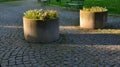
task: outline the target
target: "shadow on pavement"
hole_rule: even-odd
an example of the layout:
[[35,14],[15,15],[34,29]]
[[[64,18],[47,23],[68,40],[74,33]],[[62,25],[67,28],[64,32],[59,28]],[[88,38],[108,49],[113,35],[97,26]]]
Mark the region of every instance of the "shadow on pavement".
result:
[[62,34],[61,33],[60,38],[56,43],[59,44],[73,44],[74,45],[76,44],[79,45],[77,44],[82,45],[120,45],[120,34]]
[[[61,33],[60,36],[59,40],[58,40],[55,42],[47,43],[50,44],[70,44],[77,45],[75,44],[84,45],[120,45],[120,34],[118,34],[120,33],[116,34],[112,33],[114,34],[109,33],[105,34],[107,33],[79,33],[81,31],[78,31],[78,33],[75,33],[74,30],[73,32],[69,33],[71,32],[65,33]],[[23,37],[24,39],[23,31],[23,27],[21,26],[0,26],[0,28],[1,36],[5,38],[6,36],[7,39],[11,39],[11,38],[16,41],[16,39],[19,39],[20,41],[24,40]],[[40,43],[38,44],[43,44],[41,43]]]

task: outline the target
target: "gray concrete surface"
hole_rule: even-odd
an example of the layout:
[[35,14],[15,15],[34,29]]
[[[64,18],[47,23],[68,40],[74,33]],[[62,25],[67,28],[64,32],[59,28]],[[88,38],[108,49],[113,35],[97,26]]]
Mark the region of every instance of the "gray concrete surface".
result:
[[[25,0],[23,1],[16,2],[2,3],[0,5],[0,63],[2,67],[120,67],[120,35],[118,34],[109,34],[98,32],[100,33],[89,32],[89,33],[83,30],[77,29],[79,28],[73,27],[79,24],[79,12],[67,10],[64,10],[60,8],[56,7],[44,6],[44,7],[37,3],[37,1],[31,0]],[[60,15],[60,37],[58,41],[49,43],[48,44],[36,43],[29,43],[24,40],[22,22],[22,18],[23,14],[26,10],[33,9],[41,9],[39,8],[48,9],[54,9],[59,11]],[[112,25],[112,27],[107,26],[107,28],[111,28],[116,30],[117,27],[119,31],[120,25],[120,17],[118,16],[109,16],[108,19],[108,24]]]

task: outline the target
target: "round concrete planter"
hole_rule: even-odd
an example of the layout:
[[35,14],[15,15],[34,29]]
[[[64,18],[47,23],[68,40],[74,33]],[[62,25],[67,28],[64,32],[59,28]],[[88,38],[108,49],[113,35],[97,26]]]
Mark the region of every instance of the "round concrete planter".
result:
[[24,17],[23,16],[23,20],[24,34],[25,40],[27,40],[29,42],[40,42],[45,43],[57,40],[59,37],[59,19],[58,18],[54,19],[52,19],[44,21],[36,19],[28,19]]
[[89,29],[96,29],[105,27],[105,25],[107,22],[107,15],[108,11],[100,12],[92,12],[80,10],[80,28]]

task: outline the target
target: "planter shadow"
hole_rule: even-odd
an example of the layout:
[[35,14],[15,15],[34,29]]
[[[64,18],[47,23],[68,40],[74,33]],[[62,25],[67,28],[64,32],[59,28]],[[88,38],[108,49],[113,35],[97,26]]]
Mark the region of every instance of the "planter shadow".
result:
[[70,45],[68,44],[75,45],[120,45],[120,34],[61,34],[59,40],[55,43],[58,44],[67,44]]
[[114,23],[107,23],[103,29],[120,29],[120,26],[118,24]]

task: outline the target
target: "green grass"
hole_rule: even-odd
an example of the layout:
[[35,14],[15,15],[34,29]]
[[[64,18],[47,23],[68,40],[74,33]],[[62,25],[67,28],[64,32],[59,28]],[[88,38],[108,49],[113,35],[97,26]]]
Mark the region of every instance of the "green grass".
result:
[[0,2],[5,2],[14,1],[18,1],[16,0],[0,0]]
[[[120,0],[85,0],[84,5],[85,6],[87,7],[96,6],[106,7],[109,11],[109,13],[114,14],[120,14],[120,5],[119,7]],[[61,4],[60,2],[56,2],[56,0],[51,0],[51,4],[52,4],[60,6],[66,6],[64,7],[68,6],[66,4],[67,0],[62,0]],[[71,8],[75,8],[77,7],[73,7]]]
[[[85,0],[84,5],[85,6],[87,7],[96,6],[106,7],[109,11],[110,14],[120,14],[120,5],[119,7],[120,0]],[[60,2],[56,2],[56,0],[51,0],[51,4],[53,4],[59,6],[69,7],[70,6],[66,5],[66,2],[69,0],[61,0],[61,4]],[[4,2],[13,1],[17,1],[15,0],[0,0],[0,2]],[[74,8],[77,9],[79,8],[77,7],[70,7],[74,9]]]
[[93,6],[97,6],[106,7],[109,11],[109,13],[120,14],[120,8],[119,3],[120,5],[120,0],[85,0],[84,5],[85,6],[89,7]]
[[68,6],[66,2],[70,1],[68,0],[61,0],[61,2],[56,2],[56,0],[51,0],[51,4],[59,6],[70,7],[68,8],[78,9],[80,7],[76,6]]

